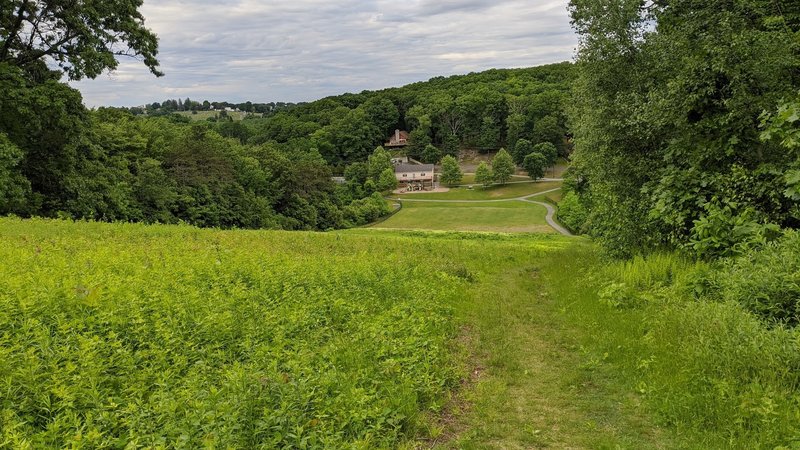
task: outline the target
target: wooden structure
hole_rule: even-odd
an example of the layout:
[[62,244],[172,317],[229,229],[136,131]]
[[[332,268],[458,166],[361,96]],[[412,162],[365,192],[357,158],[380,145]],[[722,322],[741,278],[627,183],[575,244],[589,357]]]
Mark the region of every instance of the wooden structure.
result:
[[409,135],[408,132],[397,129],[392,137],[391,136],[388,142],[384,144],[384,148],[400,148],[404,147],[408,145],[408,139]]

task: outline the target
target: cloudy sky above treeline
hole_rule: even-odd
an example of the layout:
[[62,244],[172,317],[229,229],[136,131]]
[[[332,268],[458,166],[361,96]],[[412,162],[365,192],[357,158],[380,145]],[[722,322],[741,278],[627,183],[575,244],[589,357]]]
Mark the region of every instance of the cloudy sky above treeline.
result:
[[330,95],[399,86],[441,75],[461,74],[493,68],[527,67],[573,59],[577,39],[570,27],[566,0],[371,0],[349,1],[309,0],[145,0],[142,10],[148,27],[159,35],[161,68],[167,75],[156,79],[139,61],[123,60],[116,72],[73,84],[81,90],[88,106],[135,106],[173,98],[232,102],[309,101]]

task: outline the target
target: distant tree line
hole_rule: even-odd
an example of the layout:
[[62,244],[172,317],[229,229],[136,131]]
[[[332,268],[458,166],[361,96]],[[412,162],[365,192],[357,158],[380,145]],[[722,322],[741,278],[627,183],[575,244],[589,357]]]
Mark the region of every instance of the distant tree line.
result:
[[[396,89],[327,98],[307,104],[290,105],[273,115],[240,121],[193,122],[185,114],[138,115],[126,108],[85,109],[79,92],[58,80],[58,72],[39,80],[12,64],[0,64],[0,214],[157,223],[184,222],[206,227],[324,230],[364,225],[389,212],[381,194],[396,188],[390,152],[379,146],[396,129],[410,124],[416,145],[446,144],[443,133],[460,120],[464,125],[454,134],[456,147],[474,145],[480,136],[469,128],[489,111],[499,109],[495,147],[507,143],[506,110],[509,104],[523,104],[528,118],[563,116],[561,102],[545,107],[542,99],[566,95],[563,86],[569,78],[569,64],[539,68],[502,71],[440,79]],[[430,113],[435,119],[421,117],[434,110],[427,102],[432,92],[460,92],[460,96],[441,97],[440,109],[454,108],[448,113]],[[516,139],[537,137],[536,127],[531,121]],[[552,138],[564,149],[564,129]],[[191,100],[180,100],[177,107],[196,106]],[[345,183],[334,183],[333,174],[345,175]],[[436,160],[454,150],[436,151]],[[478,98],[486,95],[490,102],[479,106]],[[474,103],[469,107],[457,107],[469,101]],[[489,97],[489,91],[505,92]],[[166,108],[176,107],[171,99]]]
[[[563,152],[567,145],[565,104],[573,67],[567,63],[528,69],[500,70],[431,80],[400,88],[331,97],[305,104],[277,103],[231,103],[172,99],[138,108],[85,109],[79,92],[59,80],[64,76],[73,80],[92,78],[117,66],[116,55],[136,56],[158,77],[158,38],[144,26],[139,0],[93,4],[14,0],[0,14],[0,214],[103,220],[172,223],[183,222],[208,227],[324,230],[363,225],[389,212],[382,194],[397,187],[389,152],[380,147],[397,127],[411,130],[410,156],[439,159],[463,146],[489,150],[507,146],[514,149],[516,141],[549,142]],[[183,111],[213,110],[236,109],[254,114],[242,121],[193,122]],[[345,183],[334,183],[333,174],[345,175]]]
[[190,111],[223,111],[229,109],[248,113],[261,114],[270,114],[290,109],[298,104],[283,102],[255,103],[249,101],[241,103],[221,102],[212,102],[205,100],[201,102],[193,100],[187,97],[186,99],[169,99],[162,102],[155,102],[142,106],[123,108],[135,115],[146,114],[167,114],[175,112]]

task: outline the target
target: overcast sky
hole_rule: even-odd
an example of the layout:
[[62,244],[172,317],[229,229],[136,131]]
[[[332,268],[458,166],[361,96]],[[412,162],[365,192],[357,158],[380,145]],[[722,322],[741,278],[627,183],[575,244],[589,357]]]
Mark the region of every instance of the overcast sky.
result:
[[399,86],[441,75],[460,74],[492,68],[526,67],[572,59],[577,40],[570,27],[565,0],[372,0],[350,1],[309,0],[145,0],[142,10],[148,27],[158,34],[160,42],[159,61],[166,76],[155,79],[140,62],[125,59],[114,73],[72,84],[81,90],[88,106],[133,106],[173,98],[234,102],[307,101],[330,95]]

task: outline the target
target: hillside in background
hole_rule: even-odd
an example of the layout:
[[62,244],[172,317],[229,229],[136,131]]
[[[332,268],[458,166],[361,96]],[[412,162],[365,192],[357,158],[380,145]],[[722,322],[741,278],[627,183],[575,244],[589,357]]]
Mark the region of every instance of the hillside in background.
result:
[[[466,147],[489,151],[521,141],[548,142],[565,152],[566,123],[564,105],[570,88],[572,65],[565,63],[534,68],[501,70],[431,80],[399,88],[330,97],[302,105],[296,105],[264,117],[249,115],[245,120],[233,121],[232,115],[191,122],[190,114],[134,115],[128,109],[104,108],[95,111],[84,108],[79,92],[53,78],[41,83],[13,66],[1,64],[0,117],[0,184],[0,214],[120,221],[175,223],[181,221],[200,226],[325,230],[356,226],[371,222],[389,211],[377,193],[391,190],[379,176],[392,166],[383,154],[368,161],[368,157],[398,129],[409,130],[408,154],[433,163]],[[345,174],[348,184],[337,186],[330,180],[332,174]]]

